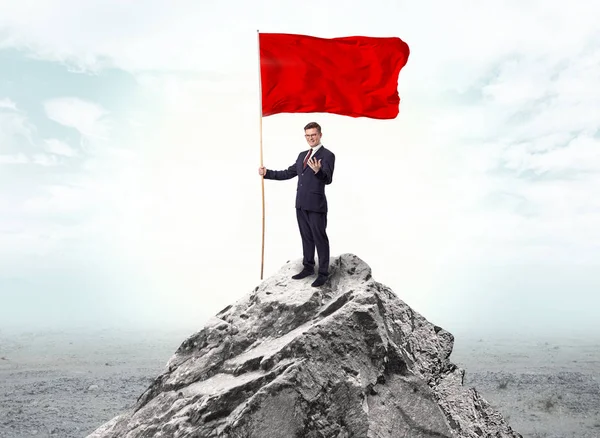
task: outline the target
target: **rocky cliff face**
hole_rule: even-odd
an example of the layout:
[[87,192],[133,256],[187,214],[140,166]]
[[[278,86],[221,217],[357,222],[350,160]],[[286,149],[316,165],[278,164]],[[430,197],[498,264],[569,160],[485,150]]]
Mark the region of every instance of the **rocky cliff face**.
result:
[[323,288],[316,289],[309,286],[312,279],[292,280],[291,276],[302,267],[299,261],[289,262],[249,294],[217,314],[202,330],[185,340],[168,363],[164,371],[141,396],[133,408],[97,429],[89,438],[128,437],[336,438],[439,437],[523,437],[511,429],[502,417],[474,389],[463,387],[463,371],[449,361],[454,342],[452,334],[429,322],[399,299],[390,289],[374,280],[369,267],[355,255],[345,254],[331,260],[331,277]]

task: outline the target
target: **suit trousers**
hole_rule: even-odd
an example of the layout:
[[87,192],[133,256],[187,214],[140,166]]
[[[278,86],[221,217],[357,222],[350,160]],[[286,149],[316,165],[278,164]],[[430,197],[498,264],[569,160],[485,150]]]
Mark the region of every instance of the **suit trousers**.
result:
[[303,264],[306,269],[314,270],[315,264],[315,246],[319,260],[319,265],[318,274],[328,276],[328,272],[330,253],[329,241],[326,233],[327,221],[327,213],[309,211],[297,208],[297,219],[303,246]]

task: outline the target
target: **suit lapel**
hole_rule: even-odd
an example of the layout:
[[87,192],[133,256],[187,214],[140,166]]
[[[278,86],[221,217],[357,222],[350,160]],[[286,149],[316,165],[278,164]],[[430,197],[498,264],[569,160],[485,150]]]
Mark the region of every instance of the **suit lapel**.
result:
[[[307,153],[308,153],[308,149],[306,152],[302,154],[298,164],[301,171],[304,170],[303,165],[303,163]],[[319,158],[322,154],[322,152],[324,148],[324,146],[321,146],[314,155],[311,155],[311,158]],[[306,167],[309,168],[308,163]]]
[[318,158],[322,155],[322,152],[324,148],[324,146],[321,146],[317,152],[313,155],[313,157]]

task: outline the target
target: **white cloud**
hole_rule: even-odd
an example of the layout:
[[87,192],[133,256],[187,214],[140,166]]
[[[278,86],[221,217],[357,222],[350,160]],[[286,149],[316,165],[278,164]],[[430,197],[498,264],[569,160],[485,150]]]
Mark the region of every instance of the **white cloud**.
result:
[[500,70],[496,77],[488,84],[482,87],[483,96],[493,99],[498,105],[507,106],[514,108],[529,104],[539,99],[547,97],[550,90],[550,86],[552,81],[548,72],[552,70],[548,63],[536,58],[528,58],[524,59],[511,59],[500,66]]
[[30,162],[30,160],[22,153],[18,153],[20,154],[8,155],[0,155],[0,164],[25,164]]
[[57,139],[45,139],[44,143],[46,151],[52,154],[59,155],[67,157],[74,157],[78,155],[78,153],[76,150],[66,143]]
[[36,130],[25,115],[17,112],[0,112],[0,152],[17,152],[34,145],[34,137]]
[[78,212],[84,211],[89,206],[91,201],[85,190],[80,187],[63,185],[53,185],[43,187],[43,196],[28,199],[22,203],[23,210],[27,213],[42,213],[48,215],[60,214]]
[[40,154],[34,154],[32,157],[32,162],[37,165],[45,166],[46,167],[51,166],[55,166],[61,164],[59,160],[56,156],[52,155],[48,155],[39,153]]
[[[0,113],[0,152],[9,152],[7,153],[0,153],[0,164],[33,164],[43,166],[54,166],[61,164],[56,155],[60,155],[73,156],[74,151],[69,146],[64,143],[54,139],[47,140],[44,144],[46,150],[55,155],[51,155],[46,154],[41,151],[36,138],[37,129],[30,121],[26,115],[20,112],[10,112],[8,113]],[[16,105],[11,101],[5,100],[0,102],[0,108],[16,109]]]
[[57,98],[44,102],[44,107],[48,118],[57,122],[65,126],[71,127],[76,129],[85,137],[97,139],[106,139],[110,131],[108,122],[105,116],[109,113],[99,105],[76,97],[67,97],[65,98]]
[[[92,70],[108,66],[115,66],[129,70],[151,70],[167,68],[171,70],[213,70],[206,61],[234,63],[229,54],[224,56],[222,47],[213,43],[217,37],[221,44],[227,44],[229,50],[239,51],[239,35],[232,36],[234,28],[230,26],[225,30],[213,26],[214,14],[229,13],[228,6],[211,3],[183,0],[175,10],[165,3],[152,1],[140,7],[124,7],[122,2],[117,0],[91,1],[85,4],[74,0],[57,0],[43,4],[29,0],[5,6],[0,19],[0,28],[4,27],[10,30],[8,37],[0,41],[0,45],[32,49],[36,55],[43,58],[67,62],[79,68]],[[251,13],[255,9],[250,5],[238,5],[238,12],[244,9]],[[197,39],[196,35],[199,29],[203,29],[203,36]],[[106,23],[111,23],[111,32],[106,32]]]
[[9,164],[33,164],[42,166],[46,167],[51,166],[55,166],[61,164],[59,160],[55,156],[38,153],[39,154],[34,154],[30,157],[29,157],[22,153],[17,154],[9,155],[10,154],[0,155],[0,164],[8,165]]
[[8,98],[3,98],[5,99],[0,99],[0,109],[4,109],[15,110],[16,112],[17,108],[15,102],[14,102]]
[[[505,154],[510,158],[506,166],[517,171],[531,170],[538,174],[542,174],[548,172],[596,172],[600,173],[600,140],[585,134],[582,134],[569,142],[565,147],[556,148],[544,153],[537,152],[531,153],[524,150],[520,150],[516,147],[512,147],[513,155]],[[515,156],[520,157],[515,160]]]

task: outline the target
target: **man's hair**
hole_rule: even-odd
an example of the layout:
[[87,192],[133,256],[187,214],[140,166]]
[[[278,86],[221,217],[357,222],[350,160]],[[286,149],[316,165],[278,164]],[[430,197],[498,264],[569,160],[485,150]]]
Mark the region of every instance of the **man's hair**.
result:
[[321,134],[321,127],[318,123],[314,122],[309,122],[304,128],[305,131],[309,129],[315,128],[317,129],[319,134]]

